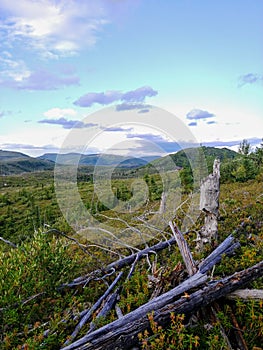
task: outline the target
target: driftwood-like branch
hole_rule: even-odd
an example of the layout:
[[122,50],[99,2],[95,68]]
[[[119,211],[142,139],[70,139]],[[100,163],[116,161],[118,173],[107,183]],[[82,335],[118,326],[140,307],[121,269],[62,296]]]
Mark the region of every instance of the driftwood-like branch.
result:
[[[119,291],[117,291],[109,295],[105,303],[105,304],[96,317],[96,320],[100,318],[101,317],[106,317],[109,313],[115,306],[118,298],[119,296]],[[96,322],[91,322],[89,332],[87,333],[90,333],[96,329],[97,327]]]
[[[181,294],[189,290],[202,284],[207,280],[207,276],[205,274],[213,265],[219,261],[221,257],[226,251],[230,251],[231,244],[233,250],[235,246],[233,243],[233,237],[229,236],[217,249],[217,255],[213,253],[208,256],[202,263],[200,266],[199,271],[181,284],[170,291],[158,297],[153,299],[146,304],[145,314],[146,314],[152,311],[157,304],[160,308],[172,302]],[[105,299],[116,285],[115,280],[111,286],[105,293],[98,301],[86,314],[84,313],[83,317],[69,339],[65,342],[64,346],[68,344],[74,340],[82,327],[89,321],[94,311],[98,309],[98,308]],[[132,271],[134,265],[137,261],[136,258],[133,262]],[[233,252],[231,249],[231,253]]]
[[47,231],[43,232],[43,234],[55,234],[60,235],[66,238],[67,239],[72,241],[76,243],[83,252],[87,253],[87,249],[85,245],[80,243],[78,240],[73,237],[67,235],[63,232],[53,228]]
[[227,295],[226,298],[232,300],[240,299],[251,300],[251,299],[256,300],[263,300],[263,290],[253,289],[239,289],[241,290],[236,290],[236,291]]
[[229,235],[210,255],[201,262],[199,266],[199,270],[203,273],[207,272],[209,270],[217,263],[221,260],[222,255],[224,255],[231,256],[234,252],[236,249],[240,247],[240,243],[238,242],[234,242],[234,237],[231,235]]
[[[175,288],[164,294],[158,297],[153,299],[147,303],[143,305],[134,311],[128,314],[123,316],[121,319],[117,320],[112,323],[118,327],[122,325],[125,326],[126,322],[132,321],[136,322],[137,319],[141,314],[146,315],[151,312],[156,308],[161,308],[170,303],[174,301],[178,296],[192,288],[197,287],[204,283],[207,279],[207,276],[198,272],[194,275]],[[75,344],[79,342],[77,340],[75,343],[65,348],[66,349],[75,349],[75,347],[71,347]],[[96,331],[91,334],[94,334],[98,331]]]
[[17,245],[14,243],[8,240],[7,240],[0,236],[0,241],[2,241],[7,244],[9,245],[13,248],[17,248]]
[[[226,253],[230,255],[235,248],[239,246],[239,243],[235,244],[234,239],[231,235],[214,251],[200,264],[199,268],[201,268],[203,273],[207,272],[212,266],[222,258],[222,254]],[[197,270],[196,266],[188,245],[179,229],[174,225],[170,222],[169,224],[175,237],[188,272],[190,276],[194,274]],[[219,312],[219,306],[215,303],[213,303],[205,309],[201,309],[201,314],[207,314],[215,322],[219,322],[217,312]],[[220,324],[220,332],[225,341],[227,345],[229,350],[232,350],[232,347],[227,335],[222,324]]]
[[105,300],[115,287],[121,278],[123,274],[123,272],[120,272],[118,276],[115,279],[110,286],[106,291],[99,299],[90,309],[85,312],[82,313],[82,317],[80,321],[74,331],[71,335],[69,339],[66,341],[64,345],[66,345],[73,341],[76,337],[81,329],[91,318],[93,314],[101,305],[104,300]]
[[170,221],[169,224],[175,238],[181,254],[183,258],[187,271],[189,275],[190,276],[194,275],[197,271],[197,269],[191,253],[189,249],[188,245],[179,229]]
[[132,254],[122,259],[115,261],[107,266],[103,269],[100,269],[93,272],[84,276],[79,277],[75,279],[70,283],[62,285],[61,287],[73,287],[86,284],[89,280],[99,276],[102,274],[107,274],[113,271],[119,270],[140,260],[146,256],[151,253],[156,253],[162,250],[167,248],[176,243],[175,237],[173,237],[167,241],[163,241],[153,246],[144,249],[138,252],[139,253]]
[[77,341],[62,350],[108,350],[115,349],[115,350],[128,348],[138,344],[138,333],[150,328],[149,323],[148,314],[153,312],[155,321],[162,326],[166,326],[169,322],[171,313],[190,315],[202,307],[206,306],[218,299],[236,290],[259,277],[263,276],[263,261],[252,267],[236,273],[230,276],[210,284],[199,290],[187,296],[182,296],[178,301],[174,295],[180,286],[191,283],[192,287],[202,283],[207,278],[199,272],[194,275],[174,289],[154,299],[128,314],[117,320],[83,337]]

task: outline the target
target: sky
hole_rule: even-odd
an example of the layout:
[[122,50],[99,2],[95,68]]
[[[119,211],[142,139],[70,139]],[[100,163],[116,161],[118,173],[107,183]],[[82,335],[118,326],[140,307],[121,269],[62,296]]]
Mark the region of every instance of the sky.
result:
[[263,138],[263,4],[261,0],[100,0],[0,0],[0,149],[16,151],[36,157],[45,153],[79,151],[86,153],[119,153],[139,156],[172,153],[181,147],[197,144],[219,147],[226,147],[236,150],[243,139],[248,140],[253,148],[258,146]]

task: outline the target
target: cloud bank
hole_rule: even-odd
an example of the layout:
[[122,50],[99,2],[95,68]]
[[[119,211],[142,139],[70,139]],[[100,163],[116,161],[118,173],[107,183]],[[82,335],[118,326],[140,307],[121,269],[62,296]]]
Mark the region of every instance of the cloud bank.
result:
[[[8,73],[9,79],[0,79],[0,86],[2,86],[19,90],[56,90],[63,87],[74,85],[79,85],[79,78],[74,75],[65,75],[63,74],[59,75],[55,73],[50,72],[44,69],[40,69],[42,70],[37,70],[33,72],[29,72],[28,70],[26,74],[20,73],[20,76],[14,75],[10,72]],[[0,75],[3,76],[3,74]]]
[[91,123],[85,123],[81,121],[71,120],[69,120],[63,117],[56,119],[43,119],[38,121],[38,123],[48,124],[59,125],[63,127],[65,129],[76,129],[89,128],[95,126],[97,126],[97,124]]

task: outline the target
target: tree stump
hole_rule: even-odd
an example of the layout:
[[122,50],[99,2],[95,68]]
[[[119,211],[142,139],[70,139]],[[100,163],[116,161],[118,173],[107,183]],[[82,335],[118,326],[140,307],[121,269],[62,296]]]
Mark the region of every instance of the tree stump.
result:
[[200,210],[205,213],[205,219],[204,224],[199,233],[197,239],[197,250],[202,250],[205,244],[210,244],[217,239],[218,225],[217,218],[218,220],[219,205],[220,183],[220,159],[215,159],[213,167],[213,173],[208,175],[205,179],[201,181],[200,194]]

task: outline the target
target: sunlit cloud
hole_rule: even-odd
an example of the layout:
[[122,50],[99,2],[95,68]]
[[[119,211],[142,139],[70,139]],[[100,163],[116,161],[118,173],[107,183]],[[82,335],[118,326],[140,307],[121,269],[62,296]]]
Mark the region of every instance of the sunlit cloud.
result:
[[30,48],[38,51],[50,57],[54,56],[69,55],[75,54],[79,50],[83,48],[92,46],[96,43],[98,34],[109,21],[106,7],[103,0],[93,1],[89,0],[85,1],[66,1],[44,0],[37,1],[31,0],[20,0],[15,4],[6,0],[2,0],[0,4],[0,11],[5,14],[5,20],[0,20],[0,27],[1,35],[9,46],[20,43],[21,40],[27,43]]

